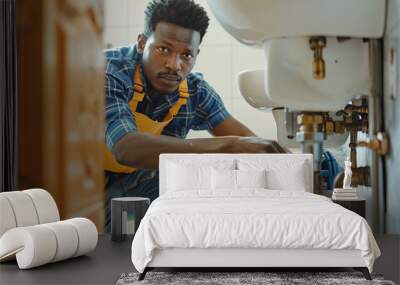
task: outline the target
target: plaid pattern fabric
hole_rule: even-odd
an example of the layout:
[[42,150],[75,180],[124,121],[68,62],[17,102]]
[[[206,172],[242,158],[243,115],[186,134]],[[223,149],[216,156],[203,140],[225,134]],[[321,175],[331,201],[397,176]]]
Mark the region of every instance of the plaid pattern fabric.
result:
[[[106,50],[105,55],[106,62],[105,81],[105,141],[110,149],[127,133],[137,130],[135,118],[130,109],[129,103],[133,96],[133,77],[136,65],[141,63],[142,58],[134,46]],[[210,130],[230,116],[218,94],[203,78],[200,73],[191,73],[187,78],[190,95],[185,106],[184,104],[172,122],[167,125],[162,134],[176,137],[185,138],[190,130]],[[123,197],[134,196],[147,197],[153,200],[158,197],[158,170],[140,169],[131,174],[120,174],[105,172],[106,178],[106,205],[105,209],[106,221],[106,229],[110,229],[110,200],[114,197]],[[138,104],[137,112],[145,114],[151,119],[161,121],[169,110],[179,98],[179,91],[155,99],[145,95],[144,100]],[[142,73],[142,78],[146,91],[147,82]]]
[[[133,76],[136,65],[141,63],[141,55],[137,51],[136,46],[130,46],[105,51],[106,62],[105,83],[105,116],[105,140],[109,148],[112,149],[115,143],[127,133],[137,130],[135,119],[130,109],[129,104],[134,92],[133,85]],[[197,73],[191,73],[187,78],[190,95],[186,105],[182,106],[177,115],[171,123],[167,125],[162,134],[176,137],[185,138],[190,130],[210,130],[230,116],[221,99],[214,89],[204,80],[201,74]],[[179,98],[179,92],[177,91],[171,94],[167,94],[156,99],[145,96],[144,100],[138,105],[137,112],[145,114],[150,118],[157,121],[161,121],[169,110]],[[143,81],[145,85],[145,90],[148,84],[142,73]]]

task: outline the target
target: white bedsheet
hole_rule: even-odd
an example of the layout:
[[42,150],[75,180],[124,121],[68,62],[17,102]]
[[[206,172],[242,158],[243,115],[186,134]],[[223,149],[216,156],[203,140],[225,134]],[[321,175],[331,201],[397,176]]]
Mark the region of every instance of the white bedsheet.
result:
[[134,238],[132,246],[132,261],[136,269],[141,273],[152,258],[155,249],[175,248],[250,248],[329,249],[359,249],[367,267],[372,272],[374,260],[381,254],[367,222],[360,216],[332,202],[328,198],[306,192],[250,189],[238,191],[224,191],[208,195],[204,192],[192,191],[187,191],[179,193],[174,192],[163,195],[154,201],[143,219]]

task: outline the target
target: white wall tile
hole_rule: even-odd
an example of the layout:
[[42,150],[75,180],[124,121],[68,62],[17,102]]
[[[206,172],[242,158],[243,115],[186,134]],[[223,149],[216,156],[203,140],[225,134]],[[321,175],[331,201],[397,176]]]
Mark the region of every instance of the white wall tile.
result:
[[129,43],[128,30],[129,29],[116,27],[116,28],[110,27],[112,28],[106,28],[104,32],[104,44],[105,48],[108,48],[126,45],[130,44]]
[[212,22],[205,35],[201,44],[201,48],[203,47],[216,46],[220,46],[228,48],[230,47],[233,40],[233,38],[217,23]]
[[264,50],[245,46],[234,46],[232,49],[232,57],[233,55],[232,62],[233,60],[232,67],[232,71],[236,73],[248,69],[253,69],[264,68],[265,64]]
[[150,2],[147,0],[127,0],[127,14],[128,19],[127,23],[129,27],[143,28],[144,26],[144,11],[148,2]]
[[198,56],[194,71],[197,71],[203,73],[205,79],[210,85],[214,87],[224,101],[232,99],[232,84],[234,84],[231,77],[231,53],[229,48],[219,47],[204,47]]
[[245,70],[256,69],[260,69],[264,68],[265,63],[264,54],[262,50],[249,47],[242,47],[234,46],[232,49],[232,67],[231,76],[235,82],[233,89],[233,95],[235,98],[242,97],[237,86],[236,80],[238,73]]
[[129,27],[127,30],[128,41],[133,44],[135,44],[137,41],[138,35],[143,32],[143,27]]
[[127,0],[105,0],[105,26],[106,28],[113,27],[126,27],[128,24],[128,13]]

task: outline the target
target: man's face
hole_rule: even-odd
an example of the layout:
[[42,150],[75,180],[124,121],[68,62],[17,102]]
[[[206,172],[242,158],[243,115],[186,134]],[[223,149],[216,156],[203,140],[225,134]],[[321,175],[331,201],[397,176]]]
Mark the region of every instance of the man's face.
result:
[[169,93],[174,92],[178,88],[181,81],[184,80],[191,71],[195,63],[197,55],[199,51],[200,37],[200,33],[196,31],[188,29],[166,22],[159,22],[156,26],[155,30],[147,40],[144,35],[139,35],[138,40],[138,50],[143,53],[143,67],[145,75],[150,82],[152,86],[156,91]]

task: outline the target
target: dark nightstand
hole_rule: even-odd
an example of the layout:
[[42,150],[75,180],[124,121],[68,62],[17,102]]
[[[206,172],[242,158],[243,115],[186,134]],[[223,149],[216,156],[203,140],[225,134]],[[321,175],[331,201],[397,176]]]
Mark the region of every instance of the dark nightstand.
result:
[[332,199],[333,202],[338,204],[345,208],[350,210],[365,218],[366,214],[366,200],[361,199],[355,200],[334,200]]

